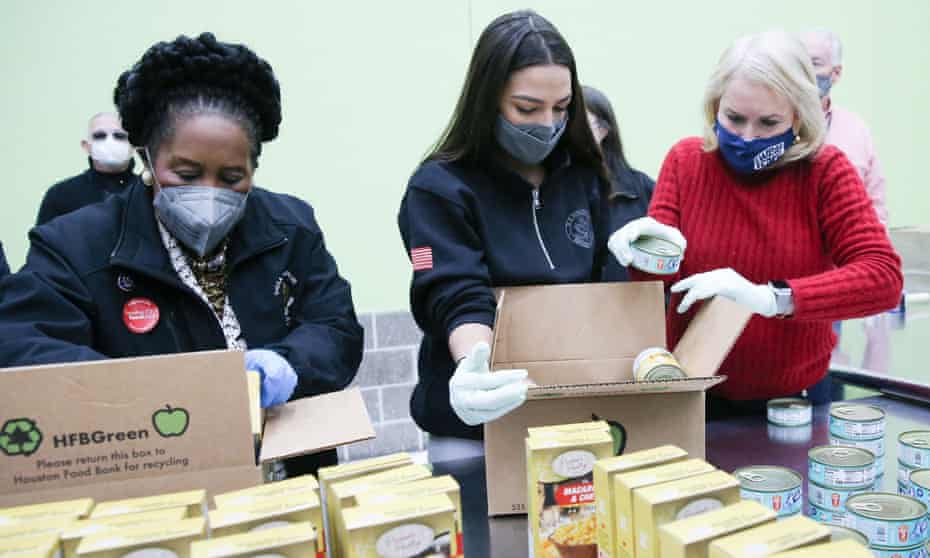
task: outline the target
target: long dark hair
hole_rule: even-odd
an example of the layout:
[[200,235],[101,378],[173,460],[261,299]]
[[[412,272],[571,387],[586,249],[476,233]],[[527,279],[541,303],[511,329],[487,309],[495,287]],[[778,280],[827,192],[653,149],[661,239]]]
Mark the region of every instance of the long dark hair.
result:
[[611,104],[605,95],[599,90],[586,84],[583,88],[587,110],[598,119],[601,125],[606,127],[607,133],[601,143],[601,147],[604,164],[608,172],[612,185],[622,180],[626,173],[630,170],[630,166],[625,156],[618,124]]
[[539,64],[556,64],[566,66],[571,72],[572,98],[568,106],[568,126],[559,143],[571,154],[573,160],[592,167],[605,176],[602,159],[587,122],[584,95],[578,79],[576,65],[572,51],[558,30],[547,20],[533,11],[519,11],[499,16],[483,31],[474,50],[460,97],[450,122],[442,136],[426,160],[459,161],[470,163],[486,163],[498,148],[494,133],[500,99],[510,75],[520,69]]

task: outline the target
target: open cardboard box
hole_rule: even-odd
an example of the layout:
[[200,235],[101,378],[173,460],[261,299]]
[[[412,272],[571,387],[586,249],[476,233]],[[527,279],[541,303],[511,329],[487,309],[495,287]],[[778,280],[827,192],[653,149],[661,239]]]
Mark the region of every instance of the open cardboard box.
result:
[[529,389],[527,402],[515,411],[485,425],[484,434],[489,515],[523,514],[527,511],[526,457],[523,449],[528,427],[587,421],[595,416],[621,425],[626,433],[626,452],[668,444],[678,445],[696,458],[705,456],[705,391],[726,378],[714,375],[751,316],[751,312],[721,296],[704,304],[673,352],[689,379],[651,382],[634,382],[633,360],[645,348],[666,346],[664,287],[658,282],[630,282],[502,288],[498,292],[498,304],[491,359],[491,370],[526,368],[535,387]]
[[258,465],[243,354],[239,351],[208,351],[194,353],[15,368],[0,371],[0,507],[90,497],[102,501],[205,488],[210,498],[217,493],[261,484],[261,463],[322,450],[375,437],[361,394],[354,389],[298,400],[267,410]]

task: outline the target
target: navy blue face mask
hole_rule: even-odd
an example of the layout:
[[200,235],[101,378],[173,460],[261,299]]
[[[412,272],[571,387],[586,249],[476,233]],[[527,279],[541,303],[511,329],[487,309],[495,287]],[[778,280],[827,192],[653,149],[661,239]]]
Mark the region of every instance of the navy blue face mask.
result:
[[718,120],[715,126],[720,151],[726,161],[735,171],[745,174],[750,174],[767,168],[780,159],[793,144],[795,139],[795,134],[792,127],[782,134],[767,138],[759,138],[747,141],[727,130]]

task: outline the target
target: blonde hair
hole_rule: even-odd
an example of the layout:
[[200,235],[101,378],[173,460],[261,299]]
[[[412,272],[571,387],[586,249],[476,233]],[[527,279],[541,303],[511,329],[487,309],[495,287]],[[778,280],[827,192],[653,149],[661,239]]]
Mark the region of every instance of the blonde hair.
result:
[[723,54],[707,85],[703,104],[705,125],[703,147],[705,151],[713,151],[719,147],[716,132],[714,128],[721,98],[732,80],[737,76],[768,87],[777,94],[788,100],[795,110],[794,130],[798,138],[781,159],[773,164],[772,169],[795,161],[812,157],[823,145],[827,130],[814,71],[809,57],[799,38],[782,31],[770,31],[740,38],[733,43]]

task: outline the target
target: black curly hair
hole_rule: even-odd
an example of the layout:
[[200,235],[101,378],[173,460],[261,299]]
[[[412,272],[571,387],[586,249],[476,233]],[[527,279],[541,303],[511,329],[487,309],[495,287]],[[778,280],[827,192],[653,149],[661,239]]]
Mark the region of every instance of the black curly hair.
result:
[[279,85],[269,64],[244,45],[219,42],[212,33],[206,32],[195,38],[180,36],[172,42],[160,42],[149,48],[137,63],[120,75],[114,91],[114,101],[131,144],[138,147],[147,147],[152,157],[156,156],[159,145],[172,135],[179,119],[200,114],[220,114],[238,123],[247,134],[252,146],[252,161],[255,166],[261,151],[261,143],[276,138],[281,120],[281,98]]

